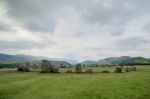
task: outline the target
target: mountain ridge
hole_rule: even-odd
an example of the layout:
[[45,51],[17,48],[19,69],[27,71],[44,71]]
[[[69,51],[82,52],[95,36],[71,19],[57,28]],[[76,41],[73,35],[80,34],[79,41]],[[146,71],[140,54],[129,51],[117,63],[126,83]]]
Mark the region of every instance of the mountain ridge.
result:
[[[140,56],[136,57],[125,56],[122,56],[118,57],[110,57],[98,60],[99,61],[90,60],[86,60],[80,63],[83,64],[87,65],[87,66],[96,64],[101,65],[113,65],[120,64],[124,65],[129,64],[149,64],[150,66],[150,58],[145,58]],[[71,63],[66,60],[61,59],[60,61],[60,59],[56,59],[55,57],[55,59],[47,57],[39,56],[26,55],[22,54],[11,55],[7,54],[0,53],[0,62],[24,62],[28,61],[30,62],[35,61],[39,61],[45,59],[53,61],[53,63],[58,65],[60,66],[62,64],[66,65],[67,66],[73,65]]]

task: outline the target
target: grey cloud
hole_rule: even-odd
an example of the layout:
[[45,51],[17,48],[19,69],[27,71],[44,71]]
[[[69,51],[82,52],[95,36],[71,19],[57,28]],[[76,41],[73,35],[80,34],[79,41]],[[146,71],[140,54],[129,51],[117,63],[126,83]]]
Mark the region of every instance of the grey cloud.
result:
[[10,17],[17,21],[18,22],[22,23],[25,28],[32,31],[36,31],[41,32],[41,31],[46,32],[53,32],[55,28],[54,16],[55,5],[53,5],[53,2],[47,2],[50,0],[45,0],[47,1],[43,2],[40,0],[12,0],[14,1],[10,0],[4,0],[5,5],[6,3],[6,8],[8,9],[8,13],[9,17]]
[[22,23],[26,29],[33,31],[42,32],[53,32],[55,30],[56,24],[60,17],[64,17],[63,16],[62,14],[66,11],[62,12],[61,11],[62,9],[67,7],[69,10],[74,4],[76,5],[80,3],[79,1],[77,2],[74,0],[3,0],[6,6],[6,9],[8,9],[8,13],[9,17],[10,17],[16,20],[17,21]]
[[[101,1],[95,5],[87,7],[85,10],[86,13],[83,13],[83,16],[86,22],[89,22],[89,24],[99,24],[99,27],[105,26],[108,27],[110,36],[111,35],[122,35],[128,26],[129,23],[136,18],[146,15],[150,14],[148,10],[150,8],[148,4],[150,4],[149,0],[142,0],[144,1],[136,0],[103,0]],[[104,6],[103,7],[103,3],[108,3],[106,2],[111,1],[110,3],[110,7]]]
[[1,22],[0,23],[0,31],[11,31],[12,30],[9,24],[8,24]]
[[[67,23],[66,26],[64,26],[64,31],[69,33],[60,34],[59,36],[63,35],[61,36],[63,41],[63,37],[78,38],[84,40],[90,36],[97,38],[101,36],[108,36],[116,40],[116,45],[117,45],[116,49],[119,53],[119,51],[135,51],[139,50],[141,46],[145,45],[150,43],[148,39],[143,36],[137,38],[135,33],[135,36],[131,38],[129,32],[136,32],[136,29],[141,32],[143,31],[149,33],[150,29],[149,28],[150,24],[149,21],[143,21],[143,16],[150,16],[150,11],[149,13],[150,5],[150,0],[0,0],[5,4],[5,8],[7,11],[7,17],[11,19],[15,22],[21,23],[20,27],[31,31],[31,33],[38,32],[42,33],[45,32],[52,33],[59,25],[65,25],[66,24],[59,24],[59,21],[62,20]],[[45,43],[40,43],[29,41],[20,41],[12,42],[0,41],[0,49],[19,49],[42,48],[48,46],[48,41],[44,40]],[[116,54],[115,49],[108,49],[108,54],[105,49],[103,45],[96,45],[101,47],[90,48],[90,43],[89,45],[89,50],[95,51],[97,53],[101,56],[108,56],[111,54],[112,56]],[[0,23],[0,31],[8,31],[10,27],[6,24]],[[77,53],[72,53],[68,51],[66,54],[69,53],[67,57],[73,57],[78,58]],[[120,40],[118,36],[123,36],[125,33],[129,38],[125,37],[125,38]],[[131,25],[135,29],[128,30]],[[75,16],[75,22],[71,20],[74,20],[74,15],[77,15],[77,20]],[[85,47],[85,53],[88,52]],[[133,22],[134,25],[129,24]],[[69,31],[65,30],[69,28]],[[70,34],[72,36],[66,36]],[[56,36],[57,40],[57,35],[53,35]],[[57,43],[59,43],[59,39],[58,41]],[[104,42],[106,41],[102,41],[102,43]],[[109,35],[102,35],[107,34]],[[97,51],[102,50],[99,52]],[[79,16],[79,21],[78,19]],[[71,25],[74,24],[76,25]],[[138,22],[138,27],[137,25]],[[63,33],[63,28],[62,31]],[[81,46],[82,48],[82,43]],[[115,43],[114,46],[115,48]]]
[[[40,49],[45,48],[49,45],[46,43],[45,44],[43,43],[33,42],[25,40],[21,40],[19,41],[0,41],[0,50],[3,50],[8,49],[6,50],[11,49],[20,50],[25,49],[26,50],[31,49],[35,49],[33,48]],[[52,45],[55,43],[51,42],[51,46]]]
[[[100,2],[95,5],[88,7],[85,9],[87,13],[84,13],[85,17],[86,19],[87,17],[87,21],[96,22],[103,24],[115,23],[120,22],[122,23],[134,18],[135,17],[141,16],[141,14],[148,14],[144,12],[148,12],[148,8],[150,8],[148,4],[150,3],[150,1],[148,0],[131,0],[133,1],[129,0],[100,0]],[[110,8],[109,6],[104,6],[104,3],[108,3],[110,4]]]
[[100,52],[100,51],[104,50],[104,48],[98,47],[91,47],[93,48],[89,47],[86,47],[85,50],[90,51]]
[[26,28],[32,31],[33,31],[37,32],[35,31],[42,32],[51,32],[52,33],[53,32],[55,28],[55,24],[53,20],[49,20],[45,19],[46,20],[43,19],[42,21],[38,19],[36,20],[37,19],[32,19],[32,20],[24,22],[25,29]]
[[117,41],[117,45],[119,50],[125,50],[123,51],[127,50],[130,51],[135,50],[139,50],[143,49],[143,50],[145,49],[140,47],[142,46],[143,47],[142,45],[150,44],[150,40],[146,39],[143,37],[131,37],[133,38],[128,38]]
[[[60,17],[63,17],[62,13],[66,13],[60,11],[64,8],[69,9],[71,7],[77,10],[78,14],[80,14],[81,17],[85,23],[91,25],[97,23],[99,24],[99,27],[105,26],[108,27],[110,36],[111,35],[119,35],[123,34],[129,22],[133,20],[136,17],[140,17],[142,13],[142,15],[147,14],[148,8],[150,8],[148,4],[149,4],[149,0],[141,0],[143,1],[137,0],[99,0],[99,2],[95,3],[93,2],[96,0],[90,1],[92,0],[79,0],[81,1],[73,0],[3,0],[7,6],[8,10],[8,14],[16,20],[20,22],[24,25],[24,27],[32,31],[34,31],[53,32],[55,29],[58,21]],[[65,10],[69,12],[67,13],[72,13],[71,10]]]

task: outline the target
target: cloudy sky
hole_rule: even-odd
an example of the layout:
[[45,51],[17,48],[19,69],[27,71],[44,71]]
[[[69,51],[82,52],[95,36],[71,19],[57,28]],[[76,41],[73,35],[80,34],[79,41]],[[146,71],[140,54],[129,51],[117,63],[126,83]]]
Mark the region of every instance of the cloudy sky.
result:
[[82,60],[96,59],[97,60],[103,58],[115,56],[126,56],[124,55],[150,57],[150,10],[150,0],[0,0],[0,53],[15,54],[25,54],[39,56],[46,56],[52,58],[58,58]]

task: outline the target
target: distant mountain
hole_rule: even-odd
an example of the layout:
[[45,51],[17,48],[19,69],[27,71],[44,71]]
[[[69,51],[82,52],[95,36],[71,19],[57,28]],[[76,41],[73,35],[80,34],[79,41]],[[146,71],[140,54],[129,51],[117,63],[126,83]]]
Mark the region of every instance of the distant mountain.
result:
[[[72,64],[70,62],[71,60],[73,64],[74,62],[73,66],[74,64],[78,63],[74,60],[73,60],[65,59],[67,60],[59,59],[53,59],[46,57],[37,56],[25,55],[21,54],[13,55],[4,54],[0,54],[0,63],[8,62],[6,63],[15,62],[25,62],[30,61],[28,62],[38,61],[38,63],[41,63],[41,60],[44,59],[51,60],[54,65],[55,63],[55,65],[60,67],[62,63],[65,66],[72,66]],[[146,65],[146,64],[150,65],[150,58],[138,57],[122,56],[120,57],[113,57],[102,59],[97,61],[89,60],[83,61],[82,64],[84,64],[88,66],[91,65],[95,64],[102,65],[112,65],[121,64],[125,65],[127,64],[131,64]]]
[[18,61],[16,62],[25,61],[33,61],[37,60],[48,59],[47,57],[40,57],[36,56],[26,55],[19,54],[15,55],[1,54],[0,55],[0,62],[5,62]]
[[20,54],[16,54],[18,55],[13,55],[15,56],[24,58],[24,60],[32,61],[36,60],[49,59],[51,58],[40,56],[36,56],[28,55]]
[[68,62],[64,61],[53,61],[51,62],[57,66],[57,67],[61,67],[61,65],[62,65],[66,67],[72,66],[73,65]]
[[87,61],[83,61],[82,64],[86,64],[84,65],[88,66],[92,65],[97,64],[97,61],[89,60],[85,60]]
[[110,65],[123,64],[123,65],[130,64],[140,64],[138,65],[142,64],[140,65],[145,64],[150,64],[150,59],[145,58],[141,57],[135,57],[124,56],[120,57],[114,57],[103,59],[96,62],[100,65]]
[[[59,67],[61,67],[63,65],[65,67],[69,67],[73,65],[66,61],[58,61],[54,60],[56,61],[52,60],[51,61],[51,62],[54,66]],[[38,61],[32,61],[31,64],[33,65],[34,64],[41,65],[42,63],[42,61],[40,60],[36,60]]]
[[62,65],[60,64],[62,64],[67,67],[71,66],[73,65],[66,61],[63,61],[55,59],[51,59],[47,57],[36,56],[26,55],[21,54],[13,55],[4,54],[0,54],[0,62],[3,63],[8,62],[6,63],[15,62],[27,62],[27,61],[32,63],[35,64],[33,63],[41,64],[41,60],[45,59],[50,60],[51,60],[53,64],[59,67]]
[[73,65],[77,64],[79,62],[73,59],[70,59],[66,58],[68,59],[64,58],[50,58],[50,60],[55,61],[66,61]]
[[70,59],[64,59],[64,61],[66,61],[73,65],[74,65],[78,63],[76,60]]

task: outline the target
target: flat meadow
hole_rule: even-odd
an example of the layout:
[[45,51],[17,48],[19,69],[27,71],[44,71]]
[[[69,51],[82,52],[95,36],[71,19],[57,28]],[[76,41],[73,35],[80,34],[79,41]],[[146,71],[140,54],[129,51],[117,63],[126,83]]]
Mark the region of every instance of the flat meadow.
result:
[[[113,73],[114,67],[104,67],[106,68],[98,67],[88,67],[92,68],[95,73],[78,74],[72,73],[65,73],[66,69],[70,69],[74,70],[74,68],[62,68],[60,69],[61,73],[40,73],[36,71],[32,72],[19,72],[18,73],[16,69],[0,69],[0,99],[150,99],[150,66],[137,66],[137,71],[118,73]],[[99,73],[100,70],[108,70],[112,72],[110,73]],[[83,72],[86,68],[84,68]]]

